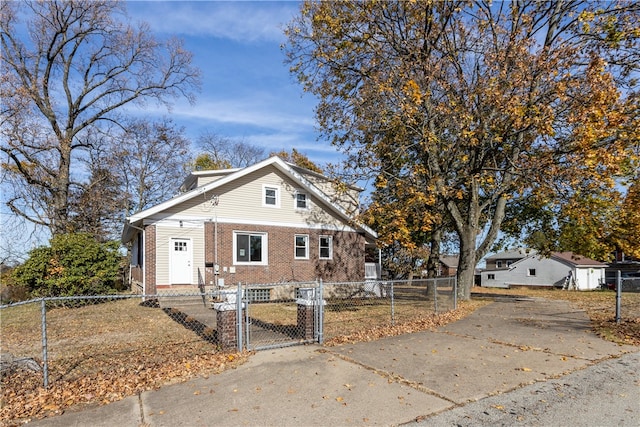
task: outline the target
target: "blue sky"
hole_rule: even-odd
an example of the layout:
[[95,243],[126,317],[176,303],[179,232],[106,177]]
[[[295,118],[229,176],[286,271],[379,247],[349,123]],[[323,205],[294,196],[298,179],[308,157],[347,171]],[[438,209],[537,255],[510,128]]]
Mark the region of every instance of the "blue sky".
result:
[[129,1],[126,8],[132,21],[143,20],[149,23],[154,34],[160,38],[176,36],[184,40],[185,47],[194,54],[194,64],[202,70],[202,90],[198,95],[196,105],[191,105],[184,99],[177,100],[169,114],[162,108],[149,108],[143,112],[150,115],[168,115],[178,124],[185,127],[187,136],[194,140],[205,131],[265,148],[266,152],[296,149],[304,153],[313,161],[319,164],[337,160],[340,156],[329,143],[317,140],[314,116],[315,97],[303,93],[301,86],[290,75],[280,47],[285,41],[282,29],[298,11],[299,2],[289,1]]
[[[149,24],[154,35],[160,39],[176,36],[184,41],[185,48],[193,53],[193,62],[202,72],[202,89],[194,106],[185,99],[175,100],[171,111],[149,102],[143,111],[129,109],[130,113],[143,117],[156,118],[168,116],[178,125],[184,127],[186,136],[193,141],[206,132],[264,148],[266,153],[295,148],[319,165],[337,161],[342,157],[329,143],[317,140],[314,115],[315,98],[302,92],[302,88],[289,73],[281,47],[285,40],[283,28],[299,11],[299,1],[154,1],[126,1],[126,8],[131,22],[144,21]],[[47,240],[46,235],[32,234],[33,227],[27,223],[14,227],[7,227],[7,220],[13,216],[4,204],[5,198],[1,197],[0,214],[3,240],[0,244],[0,258],[4,258],[8,252],[21,253]],[[1,196],[6,193],[0,188]]]

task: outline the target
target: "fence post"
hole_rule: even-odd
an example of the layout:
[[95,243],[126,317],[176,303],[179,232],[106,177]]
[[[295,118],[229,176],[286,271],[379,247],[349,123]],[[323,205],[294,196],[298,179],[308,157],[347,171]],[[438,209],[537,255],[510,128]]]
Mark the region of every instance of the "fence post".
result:
[[46,315],[46,302],[45,298],[41,298],[41,318],[42,326],[41,324],[42,334],[42,341],[43,363],[43,367],[44,389],[48,388],[49,384],[48,371],[48,357],[47,338]]
[[434,301],[434,309],[436,314],[438,314],[438,295],[437,291],[438,285],[438,280],[437,278],[433,278],[433,285],[434,293],[433,291]]
[[243,326],[243,316],[242,309],[243,305],[242,288],[241,282],[238,282],[237,288],[236,307],[237,334],[237,346],[238,352],[242,352],[243,348],[243,336],[242,332]]
[[318,343],[323,345],[324,337],[324,308],[325,302],[323,293],[324,291],[323,284],[323,280],[321,279],[319,280],[318,295]]
[[615,319],[618,325],[621,321],[621,308],[622,286],[622,282],[621,271],[619,270],[617,271],[616,286],[616,312]]
[[297,329],[302,339],[306,341],[315,339],[319,333],[319,329],[318,325],[319,321],[318,297],[319,291],[316,287],[310,288],[298,288],[299,298],[296,299],[297,311]]
[[453,293],[453,303],[454,301],[453,308],[456,309],[457,309],[457,276],[454,276],[454,284],[453,288],[454,292]]
[[391,284],[390,292],[391,302],[391,322],[392,326],[395,325],[395,309],[394,302],[395,304],[394,297],[394,282],[392,279]]
[[241,285],[239,282],[237,292],[230,291],[226,293],[220,293],[224,298],[223,302],[214,303],[213,307],[216,312],[216,325],[218,342],[223,349],[239,349],[241,352],[243,347],[242,336],[242,309],[243,305],[242,298],[238,298],[241,294]]

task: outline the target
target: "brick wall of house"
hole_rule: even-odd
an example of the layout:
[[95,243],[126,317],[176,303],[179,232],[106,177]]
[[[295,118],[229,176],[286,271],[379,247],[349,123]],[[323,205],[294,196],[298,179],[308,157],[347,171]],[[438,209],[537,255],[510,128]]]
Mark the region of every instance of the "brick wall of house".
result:
[[[245,225],[219,223],[217,227],[218,257],[220,268],[220,276],[226,285],[239,283],[267,283],[293,281],[311,281],[318,278],[328,282],[335,281],[348,281],[363,280],[364,273],[365,238],[356,232],[350,232],[311,230],[303,228]],[[229,268],[233,266],[233,231],[268,233],[268,265],[235,265],[235,273],[231,273]],[[215,224],[205,222],[205,264],[213,263],[215,254],[214,235]],[[309,260],[294,259],[295,246],[294,239],[295,234],[305,234],[309,236]],[[328,260],[319,260],[319,238],[322,234],[333,236],[333,258]],[[207,284],[214,280],[213,268],[205,268],[205,279]]]
[[145,255],[144,259],[145,265],[145,279],[146,285],[145,294],[156,294],[156,225],[150,225],[145,227],[145,235],[144,239],[145,251]]

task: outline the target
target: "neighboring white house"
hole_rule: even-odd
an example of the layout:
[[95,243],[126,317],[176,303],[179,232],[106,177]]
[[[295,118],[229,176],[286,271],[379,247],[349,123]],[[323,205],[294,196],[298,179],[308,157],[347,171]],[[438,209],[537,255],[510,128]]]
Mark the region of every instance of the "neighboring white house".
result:
[[[488,268],[481,273],[481,286],[505,288],[517,286],[563,287],[568,289],[587,290],[597,289],[605,281],[605,270],[607,264],[568,252],[555,252],[549,257],[542,257],[533,251],[523,253],[521,258],[517,260],[510,256],[510,265],[502,264],[500,268],[496,268],[489,260],[494,257],[487,258],[487,266],[492,265],[492,268]],[[495,258],[500,259],[501,257],[498,253]]]

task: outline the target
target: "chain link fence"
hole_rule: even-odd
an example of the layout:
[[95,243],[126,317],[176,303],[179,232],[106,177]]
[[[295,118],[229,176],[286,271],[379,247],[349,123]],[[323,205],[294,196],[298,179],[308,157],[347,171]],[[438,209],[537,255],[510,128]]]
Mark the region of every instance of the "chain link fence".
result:
[[2,321],[2,375],[17,369],[40,371],[44,385],[60,380],[71,380],[118,371],[149,371],[170,359],[187,360],[226,350],[254,350],[313,342],[361,332],[377,326],[391,325],[455,308],[455,277],[434,280],[392,281],[371,281],[340,283],[324,283],[320,281],[305,283],[240,284],[236,287],[203,293],[195,287],[193,291],[167,292],[151,295],[134,294],[101,296],[43,298],[0,306]]
[[622,292],[640,292],[640,277],[627,278],[623,277],[621,279],[621,288]]
[[325,283],[323,296],[326,302],[324,313],[324,337],[328,340],[343,335],[351,335],[376,327],[392,326],[404,322],[413,321],[422,317],[447,311],[456,308],[456,277],[447,277],[439,279],[429,279],[386,281],[367,281],[356,283]]
[[51,382],[59,380],[72,381],[80,378],[106,374],[118,370],[126,371],[152,369],[170,358],[191,358],[218,350],[215,333],[215,314],[206,305],[208,296],[197,293],[154,296],[131,295],[45,298],[1,306],[2,326],[2,375],[19,368],[35,370],[40,365],[45,387]]

